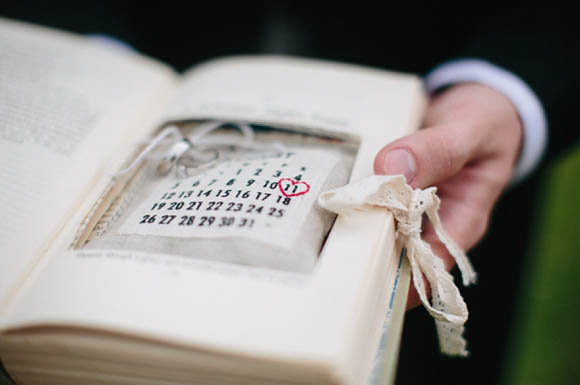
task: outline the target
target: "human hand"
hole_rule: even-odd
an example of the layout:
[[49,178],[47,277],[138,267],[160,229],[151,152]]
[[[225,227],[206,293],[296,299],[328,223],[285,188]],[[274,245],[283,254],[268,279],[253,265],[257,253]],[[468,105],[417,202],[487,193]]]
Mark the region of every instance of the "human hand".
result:
[[[465,250],[469,250],[480,240],[485,233],[494,204],[512,176],[513,168],[518,155],[523,135],[521,121],[512,103],[500,92],[481,84],[468,83],[452,87],[430,99],[427,109],[423,129],[389,144],[376,155],[374,164],[375,174],[403,174],[412,188],[437,187],[441,203],[439,214],[445,230],[454,241]],[[437,238],[432,228],[427,225],[422,236],[431,246],[436,255],[443,259],[446,269],[450,270],[455,262],[444,246]],[[420,298],[412,285],[407,302],[407,309],[420,305]]]

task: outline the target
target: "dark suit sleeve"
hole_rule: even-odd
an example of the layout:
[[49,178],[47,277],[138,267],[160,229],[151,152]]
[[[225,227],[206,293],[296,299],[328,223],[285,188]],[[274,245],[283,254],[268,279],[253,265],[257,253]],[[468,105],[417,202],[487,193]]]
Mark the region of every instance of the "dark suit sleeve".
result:
[[572,17],[564,12],[528,11],[514,10],[509,13],[495,16],[484,22],[482,27],[469,43],[463,53],[464,56],[482,58],[502,67],[518,75],[536,92],[545,107],[549,128],[548,155],[551,156],[564,150],[577,142],[580,130],[576,129],[576,116],[580,107],[577,94],[580,83],[578,75],[580,47],[580,31]]

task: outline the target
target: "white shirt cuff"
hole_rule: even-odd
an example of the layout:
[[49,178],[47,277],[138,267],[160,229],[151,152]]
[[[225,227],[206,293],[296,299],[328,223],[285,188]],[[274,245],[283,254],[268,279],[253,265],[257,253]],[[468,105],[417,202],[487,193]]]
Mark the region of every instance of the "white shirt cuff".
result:
[[524,178],[537,166],[544,152],[547,142],[547,121],[543,107],[539,99],[530,87],[522,80],[514,74],[483,60],[473,59],[462,59],[443,63],[426,75],[425,84],[426,90],[431,93],[442,87],[465,82],[476,82],[491,87],[504,94],[514,105],[520,117],[524,129],[522,146],[511,182],[516,182]]

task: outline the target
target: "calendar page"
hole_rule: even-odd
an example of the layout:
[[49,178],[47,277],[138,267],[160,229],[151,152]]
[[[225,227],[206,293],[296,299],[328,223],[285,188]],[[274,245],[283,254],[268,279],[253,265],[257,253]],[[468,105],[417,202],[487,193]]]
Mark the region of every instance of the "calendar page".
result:
[[327,178],[339,160],[337,154],[327,151],[308,149],[295,149],[281,154],[260,156],[250,155],[237,157],[233,155],[227,160],[198,175],[177,180],[171,177],[161,179],[154,184],[153,192],[125,221],[118,231],[119,234],[133,234],[166,236],[183,238],[196,237],[212,238],[245,237],[280,246],[288,247],[293,244]]
[[258,151],[228,146],[219,147],[219,159],[208,167],[191,170],[185,177],[172,172],[160,176],[153,160],[110,209],[99,226],[99,236],[88,244],[87,248],[159,253],[299,272],[311,271],[317,260],[321,248],[335,216],[320,208],[317,203],[319,192],[345,184],[348,179],[354,155],[353,147],[337,141],[290,134],[260,134],[262,138],[288,139],[280,151]]

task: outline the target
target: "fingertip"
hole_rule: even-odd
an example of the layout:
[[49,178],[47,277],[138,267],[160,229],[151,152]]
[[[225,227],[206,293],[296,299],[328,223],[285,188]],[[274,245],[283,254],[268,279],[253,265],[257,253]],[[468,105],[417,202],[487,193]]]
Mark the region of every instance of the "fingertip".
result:
[[374,165],[375,172],[379,174],[392,175],[401,175],[405,176],[407,183],[411,184],[415,179],[417,171],[417,162],[412,152],[407,147],[385,147],[379,152],[375,158]]

